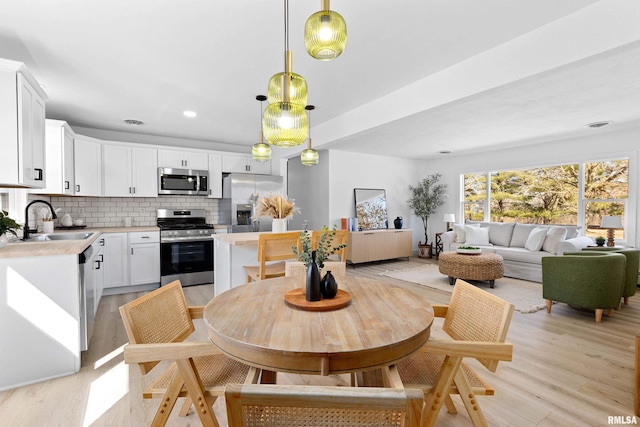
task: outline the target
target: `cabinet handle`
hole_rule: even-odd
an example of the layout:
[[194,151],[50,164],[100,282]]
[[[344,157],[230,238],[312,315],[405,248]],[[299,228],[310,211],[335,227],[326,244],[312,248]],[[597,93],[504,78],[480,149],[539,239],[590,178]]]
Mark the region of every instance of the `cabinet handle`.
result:
[[100,256],[100,258],[99,262],[104,262],[104,258],[103,254],[98,255]]
[[133,246],[131,249],[131,255],[135,254],[134,253]]
[[136,190],[134,186],[133,188],[133,194],[137,193],[136,192]]
[[129,187],[129,192],[131,195],[132,191],[132,187]]
[[101,261],[97,260],[93,262],[97,263],[96,264],[96,270],[99,270],[100,268]]
[[151,237],[149,236],[141,236],[142,239],[148,239]]
[[104,239],[100,239],[99,244],[101,245],[99,246],[103,246],[105,245],[105,241]]
[[372,235],[375,233],[371,232],[366,232],[362,234],[366,235]]
[[80,192],[80,185],[78,185],[80,184],[76,185],[76,192]]
[[34,168],[34,171],[38,172],[36,178],[33,179],[37,181],[42,181],[43,179],[43,169],[39,168]]
[[69,181],[65,181],[65,189],[70,189],[70,183]]

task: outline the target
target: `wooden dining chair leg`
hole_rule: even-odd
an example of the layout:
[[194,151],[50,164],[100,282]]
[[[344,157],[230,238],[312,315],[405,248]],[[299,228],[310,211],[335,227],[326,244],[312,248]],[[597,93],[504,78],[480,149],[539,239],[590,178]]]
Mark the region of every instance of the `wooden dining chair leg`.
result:
[[162,403],[159,405],[151,425],[153,427],[160,427],[165,426],[171,412],[184,385],[184,381],[181,377],[178,369],[176,369],[162,399]]
[[474,393],[463,371],[459,369],[454,378],[454,382],[458,390],[460,396],[464,404],[468,414],[472,422],[475,427],[488,427],[488,424],[480,407],[477,401],[477,397]]
[[201,380],[197,372],[193,359],[189,358],[190,359],[178,359],[176,362],[178,369],[188,391],[194,403],[195,411],[204,427],[219,427],[219,425],[214,414],[213,409],[208,403],[208,400],[204,393],[204,388]]
[[432,390],[425,397],[425,404],[423,408],[421,427],[430,427],[434,426],[442,406],[449,395],[448,393],[454,378],[460,367],[462,361],[462,357],[446,356],[443,362],[441,369],[436,378]]
[[190,397],[186,397],[184,402],[179,413],[179,416],[183,416],[183,417],[188,415],[190,409],[192,404],[192,399],[191,401]]
[[445,399],[445,405],[447,408],[448,413],[453,414],[457,414],[457,410],[451,397],[451,395],[447,395],[447,396]]

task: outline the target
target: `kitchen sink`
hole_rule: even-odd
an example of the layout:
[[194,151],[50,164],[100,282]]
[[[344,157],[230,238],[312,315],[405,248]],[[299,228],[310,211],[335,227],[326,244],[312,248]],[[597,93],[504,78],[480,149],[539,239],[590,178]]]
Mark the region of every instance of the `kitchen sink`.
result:
[[29,238],[27,241],[49,241],[72,240],[83,240],[88,238],[94,234],[91,232],[78,232],[74,233],[63,233],[47,234],[37,235]]

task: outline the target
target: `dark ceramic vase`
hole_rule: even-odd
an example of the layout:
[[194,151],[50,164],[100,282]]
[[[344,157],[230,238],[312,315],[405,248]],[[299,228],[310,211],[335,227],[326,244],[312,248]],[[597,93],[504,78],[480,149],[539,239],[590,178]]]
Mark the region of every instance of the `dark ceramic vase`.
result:
[[321,281],[321,293],[323,298],[330,299],[336,296],[338,290],[338,286],[334,276],[332,275],[331,271],[327,271],[327,272]]
[[403,225],[403,221],[402,217],[397,217],[394,221],[394,225],[395,229],[401,229]]
[[312,259],[309,263],[307,270],[306,283],[306,300],[310,302],[317,301],[321,301],[321,296],[320,275],[318,266],[316,262],[316,253],[314,250],[312,253]]

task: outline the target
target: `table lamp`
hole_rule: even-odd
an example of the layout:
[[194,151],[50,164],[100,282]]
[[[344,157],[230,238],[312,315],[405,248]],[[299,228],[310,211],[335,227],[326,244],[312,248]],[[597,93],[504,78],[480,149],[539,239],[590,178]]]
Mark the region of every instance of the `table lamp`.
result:
[[621,216],[612,216],[604,215],[602,219],[600,227],[602,229],[607,229],[607,247],[612,247],[615,245],[614,240],[614,229],[622,229],[623,227],[621,219]]
[[451,223],[454,223],[455,221],[455,215],[452,213],[445,213],[443,218],[443,222],[446,222],[446,231],[452,230],[451,229]]

